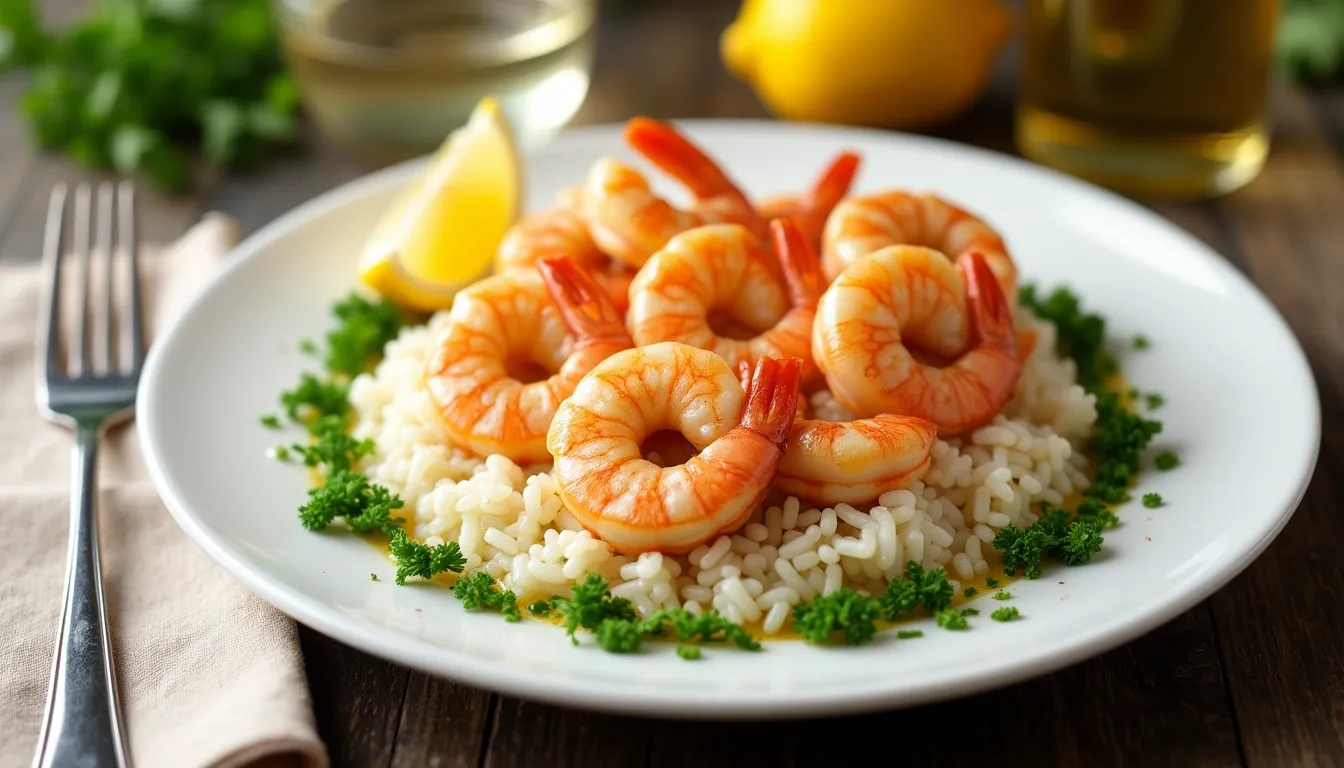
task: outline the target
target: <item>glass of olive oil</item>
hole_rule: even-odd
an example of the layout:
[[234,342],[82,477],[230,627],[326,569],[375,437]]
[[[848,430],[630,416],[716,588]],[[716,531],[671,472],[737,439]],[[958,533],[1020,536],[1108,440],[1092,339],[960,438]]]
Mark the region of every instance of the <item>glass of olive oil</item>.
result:
[[283,52],[302,93],[305,107],[322,130],[373,163],[392,162],[434,150],[452,130],[464,124],[478,101],[487,95],[496,96],[523,146],[532,148],[548,140],[573,117],[587,94],[592,63],[595,0],[275,0]]
[[1027,0],[1027,32],[1024,82],[1016,119],[1017,146],[1026,157],[1133,196],[1154,199],[1197,199],[1228,193],[1257,176],[1268,152],[1267,100],[1271,82],[1273,43],[1282,0]]

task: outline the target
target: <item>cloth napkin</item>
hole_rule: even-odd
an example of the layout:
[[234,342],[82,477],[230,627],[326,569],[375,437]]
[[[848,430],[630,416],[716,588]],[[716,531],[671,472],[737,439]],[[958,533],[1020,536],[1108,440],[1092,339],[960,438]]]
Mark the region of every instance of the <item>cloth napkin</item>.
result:
[[[247,591],[209,560],[175,524],[147,478],[132,426],[126,425],[109,432],[100,455],[100,510],[102,569],[131,760],[140,768],[210,768],[277,765],[325,768],[329,759],[316,731],[295,623]],[[46,287],[39,266],[0,267],[0,531],[0,670],[0,768],[30,766],[43,714],[63,595],[70,497],[72,433],[41,419],[34,404],[34,343],[40,299]],[[239,237],[234,221],[211,213],[178,241],[165,247],[147,246],[142,250],[147,329],[160,328],[191,299]]]

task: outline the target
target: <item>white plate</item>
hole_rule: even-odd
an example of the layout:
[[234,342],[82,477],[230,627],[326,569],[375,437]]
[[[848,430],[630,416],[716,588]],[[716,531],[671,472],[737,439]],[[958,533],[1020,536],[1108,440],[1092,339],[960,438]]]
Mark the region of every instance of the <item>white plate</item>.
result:
[[[841,147],[858,149],[864,158],[856,192],[896,187],[933,189],[982,213],[1005,235],[1026,282],[1069,285],[1107,318],[1116,337],[1146,334],[1153,348],[1122,356],[1133,385],[1165,395],[1164,430],[1153,447],[1175,449],[1183,461],[1178,471],[1145,473],[1139,486],[1168,500],[1158,511],[1132,503],[1120,511],[1125,526],[1107,533],[1105,555],[1084,567],[1052,569],[1041,579],[1012,586],[1024,619],[1007,625],[980,619],[970,632],[948,632],[927,625],[924,639],[903,642],[887,637],[867,647],[823,649],[788,641],[768,644],[760,654],[711,649],[697,664],[681,661],[666,647],[631,656],[607,654],[590,645],[574,648],[560,629],[538,622],[506,623],[496,614],[466,614],[445,589],[393,585],[389,564],[375,549],[353,536],[309,534],[295,518],[307,488],[306,473],[263,457],[278,436],[257,421],[313,362],[294,350],[298,339],[319,337],[329,326],[329,306],[352,287],[357,250],[376,215],[418,166],[398,166],[346,185],[286,214],[241,244],[229,265],[155,345],[138,400],[138,426],[153,479],[177,521],[207,553],[251,590],[302,622],[367,652],[483,688],[584,708],[699,718],[758,718],[832,714],[907,705],[976,692],[1054,670],[1124,643],[1192,607],[1248,566],[1286,523],[1308,483],[1319,445],[1319,401],[1305,356],[1281,317],[1241,274],[1195,239],[1140,207],[1111,194],[1010,157],[935,140],[868,131],[756,122],[688,121],[680,124],[755,195],[799,189]],[[571,130],[528,160],[529,207],[545,206],[602,154],[626,155],[617,126]]]

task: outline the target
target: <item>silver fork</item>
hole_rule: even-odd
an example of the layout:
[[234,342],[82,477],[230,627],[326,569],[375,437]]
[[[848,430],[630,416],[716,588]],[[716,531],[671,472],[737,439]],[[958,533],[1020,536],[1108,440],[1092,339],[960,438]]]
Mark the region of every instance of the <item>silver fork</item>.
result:
[[[37,405],[46,418],[74,430],[71,514],[65,596],[45,715],[33,766],[40,768],[81,765],[120,766],[129,765],[101,580],[97,510],[97,449],[105,427],[130,418],[145,351],[143,335],[133,187],[103,183],[97,191],[97,217],[92,216],[93,191],[81,183],[74,193],[73,255],[65,257],[66,187],[57,185],[50,198],[43,256],[50,281],[38,343],[43,370],[37,383]],[[78,262],[77,301],[67,343],[62,343],[62,275],[71,260]],[[91,292],[95,217],[97,246],[106,266],[96,306]],[[118,263],[125,280],[123,322],[116,323]],[[120,356],[116,344],[118,327],[122,341]],[[116,220],[116,249],[113,237],[114,214]]]

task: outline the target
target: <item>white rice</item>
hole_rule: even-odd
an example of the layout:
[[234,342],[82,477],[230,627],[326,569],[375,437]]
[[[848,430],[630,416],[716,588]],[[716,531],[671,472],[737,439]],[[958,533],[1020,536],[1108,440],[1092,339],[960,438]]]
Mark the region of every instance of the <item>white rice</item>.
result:
[[[1011,523],[1023,526],[1035,521],[1034,502],[1061,503],[1087,486],[1086,460],[1080,449],[1097,418],[1094,399],[1077,384],[1073,363],[1054,354],[1055,327],[1020,308],[1015,322],[1038,335],[1035,349],[1024,367],[1015,396],[992,422],[966,437],[935,441],[930,471],[907,488],[883,494],[876,505],[861,510],[845,504],[820,509],[802,505],[796,497],[756,512],[742,528],[678,557],[649,552],[634,559],[618,555],[586,531],[563,509],[547,466],[523,468],[497,454],[483,460],[450,446],[426,387],[423,370],[435,328],[446,319],[441,313],[424,326],[406,328],[385,350],[385,358],[372,373],[359,376],[352,384],[349,398],[357,415],[356,436],[373,438],[377,450],[362,467],[369,477],[402,497],[410,533],[429,544],[457,540],[471,570],[484,569],[525,600],[555,594],[566,595],[592,571],[603,575],[615,595],[629,599],[642,615],[679,606],[696,613],[712,608],[735,622],[759,622],[767,635],[783,628],[792,605],[845,586],[871,596],[902,575],[907,560],[945,569],[958,593],[962,583],[988,575],[999,563],[991,543],[997,531]],[[852,418],[824,391],[811,397],[812,416],[832,420]]]

